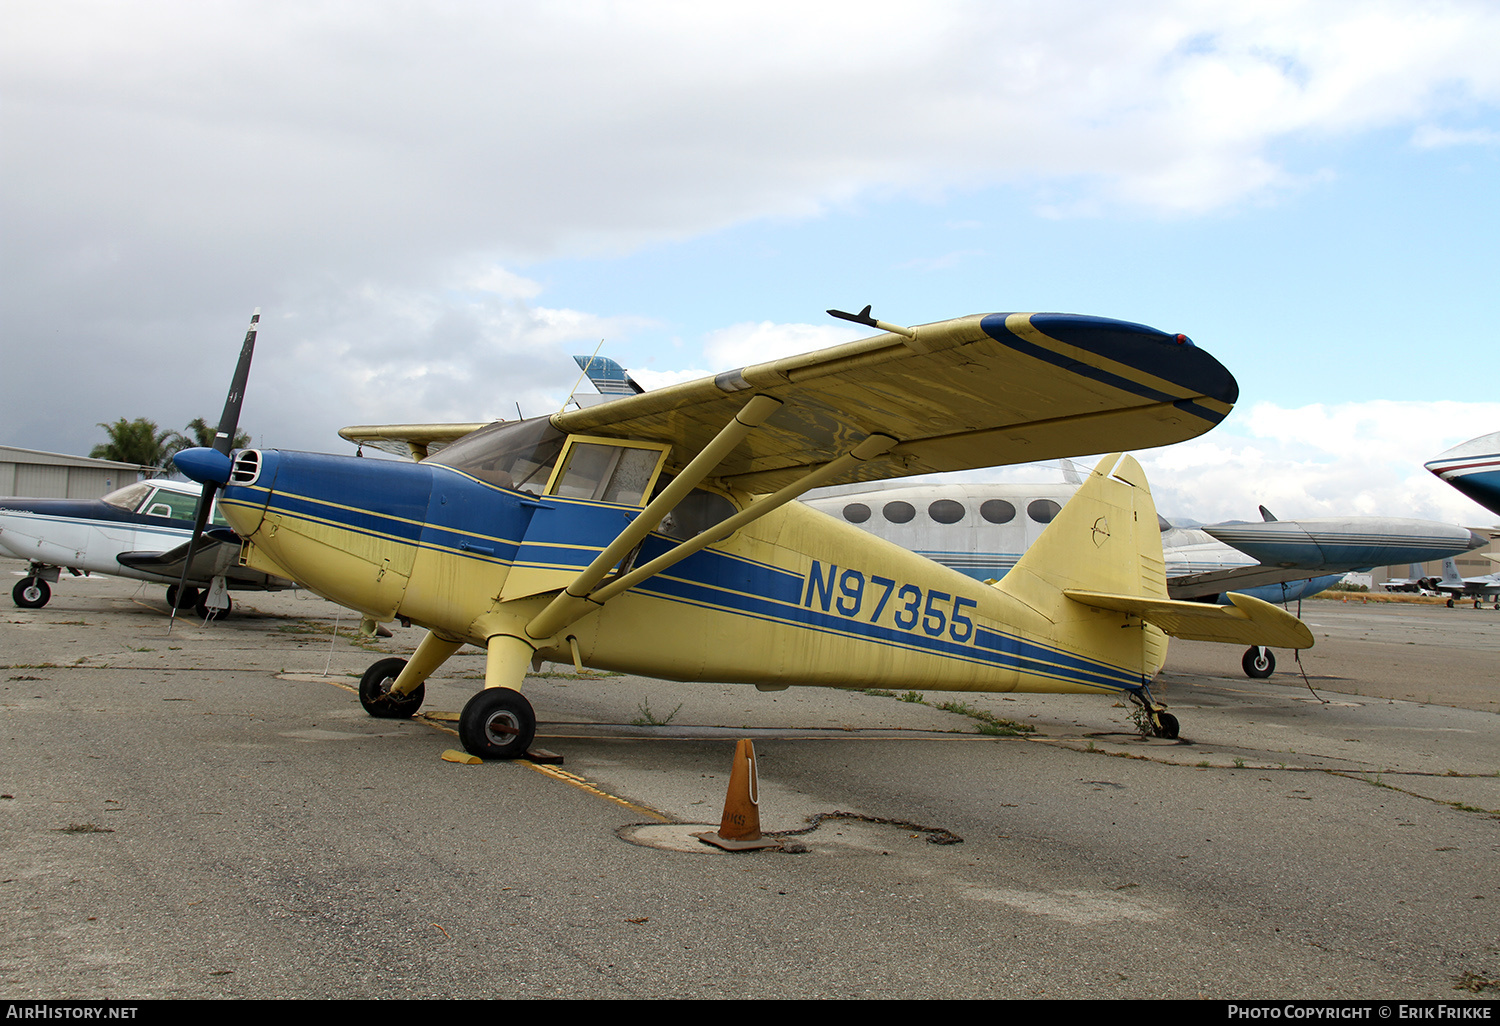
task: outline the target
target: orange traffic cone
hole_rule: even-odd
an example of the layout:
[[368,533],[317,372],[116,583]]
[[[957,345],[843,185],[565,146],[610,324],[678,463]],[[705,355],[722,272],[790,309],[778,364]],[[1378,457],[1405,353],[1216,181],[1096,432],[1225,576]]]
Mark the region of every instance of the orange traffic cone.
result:
[[753,741],[743,739],[738,742],[732,767],[720,829],[715,833],[703,832],[693,835],[705,842],[730,851],[751,850],[779,846],[779,842],[772,838],[764,838],[761,833],[758,811],[758,782]]

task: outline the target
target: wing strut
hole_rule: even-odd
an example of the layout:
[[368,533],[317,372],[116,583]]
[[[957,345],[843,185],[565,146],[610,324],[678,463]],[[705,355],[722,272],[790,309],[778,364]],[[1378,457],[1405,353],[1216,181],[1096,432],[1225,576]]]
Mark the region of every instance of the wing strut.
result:
[[[884,435],[870,435],[844,455],[811,471],[771,495],[764,496],[734,516],[677,545],[650,563],[617,577],[603,587],[597,587],[607,575],[689,491],[707,477],[733,446],[781,404],[776,400],[758,395],[682,473],[565,589],[525,627],[525,634],[533,640],[547,639],[609,600],[814,488],[845,473],[855,464],[877,457],[896,445],[898,440]],[[758,419],[747,424],[747,415]]]
[[[713,472],[734,447],[782,405],[781,401],[765,395],[757,395],[751,399],[702,451],[632,521],[527,627],[527,633],[534,638],[548,637],[586,612],[585,599],[606,575],[650,533],[662,518]],[[538,633],[542,626],[555,620],[557,624]]]

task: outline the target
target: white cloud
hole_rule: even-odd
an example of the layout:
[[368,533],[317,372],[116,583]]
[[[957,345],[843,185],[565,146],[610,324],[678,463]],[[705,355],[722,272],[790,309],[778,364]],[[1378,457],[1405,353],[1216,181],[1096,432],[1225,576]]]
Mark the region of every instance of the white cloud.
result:
[[[1423,464],[1454,445],[1500,426],[1500,403],[1435,403],[1378,401],[1286,408],[1259,403],[1247,418],[1232,419],[1200,438],[1172,446],[1134,453],[1145,470],[1159,511],[1167,516],[1209,522],[1259,519],[1257,507],[1264,504],[1280,519],[1332,516],[1378,516],[1425,519],[1468,526],[1495,525],[1500,518],[1467,498],[1424,469]],[[1053,483],[1063,480],[1060,461],[967,472],[948,479],[1021,483]],[[1090,457],[1075,461],[1081,471],[1097,462]]]
[[1161,507],[1172,515],[1208,521],[1255,518],[1257,505],[1265,504],[1280,518],[1345,515],[1412,517],[1472,525],[1494,523],[1497,518],[1426,471],[1423,464],[1448,448],[1500,425],[1500,403],[1373,401],[1286,408],[1263,402],[1200,439],[1140,455]]
[[1420,149],[1433,149],[1457,146],[1500,146],[1500,132],[1487,129],[1449,129],[1434,125],[1424,125],[1417,127],[1412,136],[1412,145]]
[[778,324],[763,321],[736,324],[710,333],[705,340],[704,353],[710,365],[720,370],[728,370],[829,347],[869,335],[869,329],[847,327],[843,325]]
[[[539,305],[543,284],[521,273],[541,259],[627,253],[764,217],[810,217],[873,198],[1010,184],[1059,216],[1114,212],[1177,217],[1273,196],[1319,172],[1287,163],[1287,142],[1396,126],[1424,146],[1459,141],[1448,121],[1468,125],[1500,101],[1500,8],[1481,2],[1410,4],[1364,0],[1207,4],[1187,0],[1081,5],[1024,0],[1005,3],[507,4],[386,5],[339,2],[8,2],[0,49],[0,214],[8,379],[0,384],[0,436],[19,444],[88,450],[73,426],[129,414],[120,397],[156,395],[167,358],[178,378],[161,418],[204,416],[199,398],[223,394],[209,361],[228,312],[260,305],[302,362],[287,380],[286,429],[297,440],[323,433],[330,409],[355,407],[373,420],[503,411],[561,397],[570,364],[558,348],[629,333],[645,321]],[[753,324],[728,327],[707,340],[706,362],[716,371],[837,341],[826,327]],[[42,385],[67,361],[67,393],[85,415],[60,409]]]

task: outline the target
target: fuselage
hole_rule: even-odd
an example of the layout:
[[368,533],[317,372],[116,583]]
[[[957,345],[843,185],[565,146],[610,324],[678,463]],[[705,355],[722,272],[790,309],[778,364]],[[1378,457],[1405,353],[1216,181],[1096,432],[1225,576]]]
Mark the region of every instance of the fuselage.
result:
[[[1059,616],[797,503],[781,507],[631,589],[535,647],[541,657],[571,662],[574,650],[587,665],[666,678],[853,687],[925,687],[944,690],[1117,691],[1138,686],[1155,674],[1165,650],[1158,633],[1143,647],[1141,629],[1078,632],[1078,623],[1119,616],[1078,607]],[[227,520],[246,541],[245,565],[285,577],[382,622],[401,618],[451,638],[481,645],[493,634],[518,631],[641,513],[646,497],[604,502],[569,484],[566,468],[539,473],[525,460],[475,458],[459,467],[437,462],[406,463],[275,450],[240,452],[219,500]],[[744,508],[751,495],[703,488],[669,514],[622,565],[640,567],[708,524]]]
[[1500,515],[1500,431],[1470,440],[1450,449],[1425,464],[1426,469],[1492,512]]
[[160,480],[133,483],[96,500],[16,498],[0,499],[0,551],[35,564],[175,584],[176,580],[121,565],[117,556],[129,552],[161,552],[186,543],[192,533],[194,508],[200,489],[196,485]]

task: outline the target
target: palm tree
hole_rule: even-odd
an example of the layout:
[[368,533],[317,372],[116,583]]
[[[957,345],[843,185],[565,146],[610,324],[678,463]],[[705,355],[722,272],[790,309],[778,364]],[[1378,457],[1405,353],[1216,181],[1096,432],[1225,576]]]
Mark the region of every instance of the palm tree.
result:
[[98,423],[109,435],[109,442],[92,448],[90,457],[160,469],[165,466],[171,454],[170,443],[176,433],[168,430],[158,430],[155,423],[145,418],[129,421],[121,418],[112,424]]
[[[187,433],[173,433],[173,437],[169,445],[169,455],[193,447],[211,448],[214,444],[217,432],[217,428],[208,424],[203,418],[195,418],[186,425]],[[231,449],[240,449],[250,446],[252,439],[248,432],[238,431],[232,441]]]

